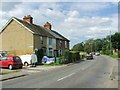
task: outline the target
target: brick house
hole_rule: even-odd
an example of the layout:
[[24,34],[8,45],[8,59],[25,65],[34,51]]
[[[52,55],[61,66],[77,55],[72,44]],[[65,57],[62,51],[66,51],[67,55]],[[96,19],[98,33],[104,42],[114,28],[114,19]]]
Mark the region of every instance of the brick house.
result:
[[69,49],[69,40],[57,32],[53,30],[52,29],[52,25],[48,22],[43,26],[38,25],[34,24],[33,23],[33,18],[29,15],[23,17],[23,20],[17,19],[19,18],[12,17],[6,24],[2,29],[0,33],[0,43],[1,43],[0,47],[0,51],[7,51],[9,55],[17,55],[28,54],[32,54],[35,50],[35,49],[39,50],[38,49],[44,48],[45,52],[48,56],[54,56],[54,51],[57,51],[60,56],[65,49]]

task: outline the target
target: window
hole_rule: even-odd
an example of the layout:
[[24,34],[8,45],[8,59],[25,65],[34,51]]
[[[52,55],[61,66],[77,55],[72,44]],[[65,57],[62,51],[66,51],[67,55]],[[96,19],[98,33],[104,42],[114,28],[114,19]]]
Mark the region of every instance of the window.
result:
[[49,38],[49,45],[52,45],[52,38]]
[[10,60],[10,58],[8,57],[2,57],[1,60]]
[[67,41],[65,41],[65,48],[67,48]]
[[43,38],[44,37],[40,36],[40,43],[43,44]]
[[50,48],[49,49],[49,56],[53,56],[52,55],[53,50]]
[[21,61],[20,57],[14,57],[13,60],[14,58],[14,62],[21,62]]
[[7,57],[3,57],[3,58],[0,59],[2,60],[7,60]]
[[59,46],[60,44],[60,48],[62,48],[62,41],[60,41]]

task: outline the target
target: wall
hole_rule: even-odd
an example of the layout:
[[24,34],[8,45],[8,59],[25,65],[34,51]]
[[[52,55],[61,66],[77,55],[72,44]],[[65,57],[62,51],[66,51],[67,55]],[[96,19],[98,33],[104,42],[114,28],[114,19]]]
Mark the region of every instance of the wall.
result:
[[12,20],[12,21],[5,29],[2,33],[2,50],[5,51],[9,51],[9,53],[7,54],[12,55],[17,55],[26,54],[33,53],[33,34],[29,31],[27,30],[22,26],[14,20]]
[[0,32],[0,51],[2,51],[2,34]]

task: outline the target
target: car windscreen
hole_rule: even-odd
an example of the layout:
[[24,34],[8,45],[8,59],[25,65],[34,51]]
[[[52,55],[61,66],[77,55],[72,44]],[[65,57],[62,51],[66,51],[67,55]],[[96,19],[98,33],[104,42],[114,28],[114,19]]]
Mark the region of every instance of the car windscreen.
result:
[[14,62],[21,62],[21,61],[20,57],[15,57],[13,58]]

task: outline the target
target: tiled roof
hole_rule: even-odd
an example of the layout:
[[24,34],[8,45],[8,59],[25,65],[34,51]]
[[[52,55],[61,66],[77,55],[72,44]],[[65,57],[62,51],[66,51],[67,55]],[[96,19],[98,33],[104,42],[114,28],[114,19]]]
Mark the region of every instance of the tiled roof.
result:
[[59,33],[53,30],[50,30],[53,32],[63,39],[63,40],[70,41],[68,39],[63,36]]
[[22,20],[15,18],[15,19],[21,23],[26,27],[30,29],[34,34],[38,34],[38,35],[50,37],[63,40],[69,41],[69,40],[57,32],[53,30],[49,30],[41,26],[33,24],[30,24]]
[[17,20],[21,23],[28,28],[35,34],[37,34],[43,36],[51,37],[56,38],[48,32],[47,33],[46,29],[38,25],[32,24],[30,24],[22,20],[15,18]]

